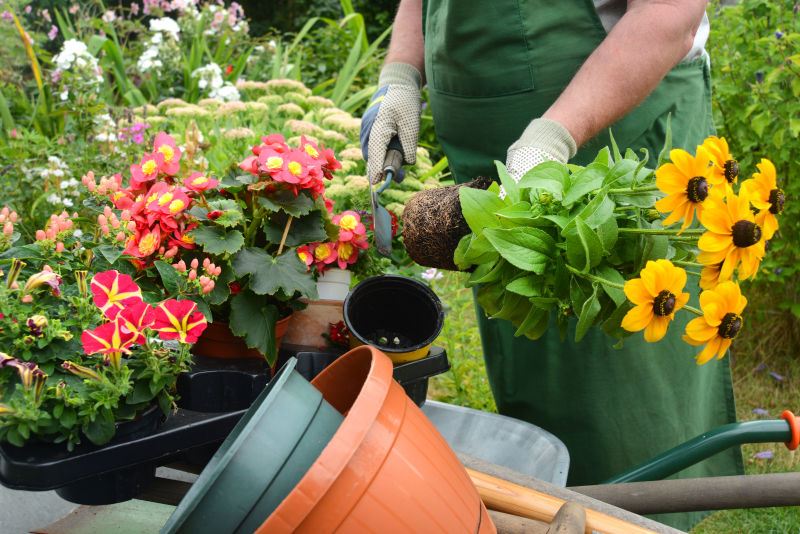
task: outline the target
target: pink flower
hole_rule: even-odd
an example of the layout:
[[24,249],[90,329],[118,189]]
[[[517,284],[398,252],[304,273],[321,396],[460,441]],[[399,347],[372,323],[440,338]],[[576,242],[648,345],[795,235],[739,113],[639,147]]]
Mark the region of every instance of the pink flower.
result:
[[160,131],[156,136],[154,144],[154,153],[160,153],[163,157],[163,162],[161,166],[162,171],[171,176],[176,175],[180,169],[179,161],[181,156],[181,151],[177,146],[174,139],[164,131]]
[[125,331],[120,320],[115,320],[102,325],[93,330],[87,330],[82,333],[81,339],[84,349],[87,354],[101,353],[109,356],[110,363],[114,369],[119,370],[120,364],[121,353],[131,354],[130,346],[135,342],[139,334],[137,332]]
[[333,224],[339,226],[339,241],[347,241],[358,240],[366,235],[366,229],[362,222],[358,213],[354,211],[348,210],[341,214],[333,216],[332,220]]
[[123,332],[132,332],[137,334],[134,343],[145,344],[145,338],[142,331],[153,324],[155,317],[153,308],[143,301],[138,301],[128,306],[118,313],[116,320],[120,321]]
[[183,182],[187,189],[195,192],[204,191],[215,188],[219,185],[219,181],[213,178],[209,178],[202,173],[198,172],[194,172],[191,176],[187,177]]
[[130,168],[131,173],[130,188],[134,190],[138,189],[145,183],[154,180],[157,176],[159,172],[164,166],[164,154],[157,151],[151,154],[146,154],[141,160],[139,165],[133,164]]
[[355,263],[359,256],[359,251],[351,242],[341,241],[337,245],[336,252],[337,250],[337,261],[339,268],[346,269],[348,265]]
[[307,268],[307,273],[310,269],[310,266],[314,261],[313,253],[311,251],[309,245],[303,245],[298,247],[296,251],[301,261],[306,264]]
[[49,39],[50,40],[54,40],[58,34],[59,31],[57,26],[53,25],[52,25],[50,30],[48,31],[47,35]]

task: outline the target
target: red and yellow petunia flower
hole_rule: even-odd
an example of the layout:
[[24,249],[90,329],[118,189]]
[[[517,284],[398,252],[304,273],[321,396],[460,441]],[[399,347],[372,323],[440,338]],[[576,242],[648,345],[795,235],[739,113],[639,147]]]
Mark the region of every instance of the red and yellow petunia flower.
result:
[[703,291],[700,296],[700,304],[704,315],[689,322],[686,328],[686,333],[683,337],[684,341],[695,346],[706,345],[696,358],[698,364],[706,363],[716,355],[717,359],[723,358],[733,340],[738,334],[743,323],[741,314],[747,303],[747,299],[741,294],[738,284],[732,281],[727,281],[719,284],[715,289]]
[[122,353],[131,354],[131,347],[137,340],[139,333],[126,330],[123,326],[123,321],[116,319],[108,323],[101,325],[93,330],[87,330],[82,333],[81,339],[84,350],[87,354],[94,354],[98,353],[106,355],[112,367],[116,370],[120,370],[120,361]]
[[739,171],[738,163],[734,157],[730,154],[728,144],[725,138],[712,136],[704,140],[703,144],[698,147],[698,152],[705,151],[709,156],[712,165],[709,181],[713,186],[710,193],[712,194],[724,197],[733,192],[732,185],[736,183]]
[[753,174],[753,178],[742,183],[741,193],[746,194],[755,208],[759,210],[755,215],[755,221],[762,229],[766,240],[771,239],[779,227],[776,215],[782,214],[785,200],[784,191],[777,186],[775,165],[769,160],[764,158],[757,166],[760,172]]
[[662,222],[665,227],[683,219],[681,232],[687,228],[693,221],[695,212],[699,215],[702,211],[704,202],[708,196],[710,187],[709,180],[713,169],[709,167],[710,157],[706,151],[699,151],[695,158],[682,149],[674,149],[670,151],[671,163],[666,163],[656,170],[656,186],[668,196],[658,200],[655,204],[656,209],[662,213],[672,213]]
[[698,241],[698,246],[701,250],[696,259],[704,265],[709,266],[722,263],[719,280],[729,280],[737,266],[739,278],[744,279],[755,276],[765,252],[765,244],[761,228],[754,220],[748,195],[729,194],[726,203],[717,197],[708,198],[706,207],[700,215],[700,221],[707,230]]
[[136,333],[137,335],[134,342],[140,344],[145,344],[145,337],[142,330],[151,326],[155,319],[153,308],[143,301],[139,301],[128,306],[118,313],[116,320],[120,321],[123,331]]
[[649,342],[656,342],[663,338],[666,333],[669,322],[674,319],[674,312],[680,309],[688,302],[690,294],[682,292],[687,280],[687,276],[685,270],[675,266],[668,260],[660,259],[655,261],[648,261],[644,269],[640,273],[640,278],[631,279],[625,283],[624,290],[627,297],[636,306],[625,315],[621,324],[624,329],[633,332],[644,330],[644,339]]
[[197,310],[197,305],[191,300],[179,300],[171,299],[160,304],[155,310],[152,329],[158,331],[162,340],[178,339],[182,343],[194,343],[206,328],[207,322],[202,313]]
[[142,301],[141,289],[135,284],[129,275],[122,274],[115,270],[112,270],[96,274],[92,279],[90,286],[93,296],[93,302],[104,314],[108,319],[114,319],[119,312],[126,307]]

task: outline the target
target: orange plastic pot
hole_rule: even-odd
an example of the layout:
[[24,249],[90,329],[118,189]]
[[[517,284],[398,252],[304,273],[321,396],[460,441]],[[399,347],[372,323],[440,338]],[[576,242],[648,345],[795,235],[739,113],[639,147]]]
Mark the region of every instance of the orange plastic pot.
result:
[[442,436],[393,379],[391,360],[375,347],[361,346],[340,357],[312,381],[328,403],[345,415],[345,419],[317,460],[293,490],[257,530],[257,534],[326,533],[370,534],[445,533],[449,534],[468,533],[495,534],[496,530],[470,478]]
[[[191,353],[210,357],[227,359],[242,358],[253,358],[264,359],[263,355],[257,350],[248,347],[243,339],[233,334],[227,322],[215,321],[208,324],[206,328],[191,349]],[[282,340],[288,328],[292,315],[278,321],[275,326],[276,340],[276,346],[280,348]]]

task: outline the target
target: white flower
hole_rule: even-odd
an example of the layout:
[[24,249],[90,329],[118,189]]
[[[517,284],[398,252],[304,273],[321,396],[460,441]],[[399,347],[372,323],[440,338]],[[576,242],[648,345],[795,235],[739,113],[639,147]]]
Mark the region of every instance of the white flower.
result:
[[[63,43],[62,49],[60,53],[56,55],[53,59],[57,66],[61,70],[69,70],[75,60],[82,56],[87,56],[92,57],[88,52],[88,48],[86,44],[76,39],[69,39]],[[83,63],[85,64],[85,59]]]
[[106,11],[102,16],[101,19],[106,22],[109,23],[113,22],[116,18],[115,14],[113,11],[109,10],[110,11]]
[[152,32],[164,32],[170,34],[175,40],[179,40],[180,28],[175,20],[167,17],[156,19],[151,19],[149,25]]
[[226,84],[213,93],[212,97],[227,101],[237,101],[241,98],[239,92],[233,85],[226,81]]
[[82,237],[83,235],[83,234],[82,230],[79,229],[75,229],[73,233],[73,236],[78,239]]
[[442,278],[444,275],[435,268],[431,268],[424,271],[421,275],[422,279],[428,281],[437,280]]

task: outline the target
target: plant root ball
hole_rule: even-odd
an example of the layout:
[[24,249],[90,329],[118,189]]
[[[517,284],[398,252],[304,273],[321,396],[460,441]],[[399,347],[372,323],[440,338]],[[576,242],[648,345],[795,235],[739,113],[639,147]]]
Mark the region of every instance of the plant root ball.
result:
[[423,266],[455,271],[459,270],[453,260],[454,253],[461,238],[471,232],[462,214],[458,190],[462,187],[468,187],[486,190],[493,183],[490,178],[479,177],[467,183],[420,191],[413,196],[406,204],[402,215],[403,225],[403,240],[406,251],[414,262]]

